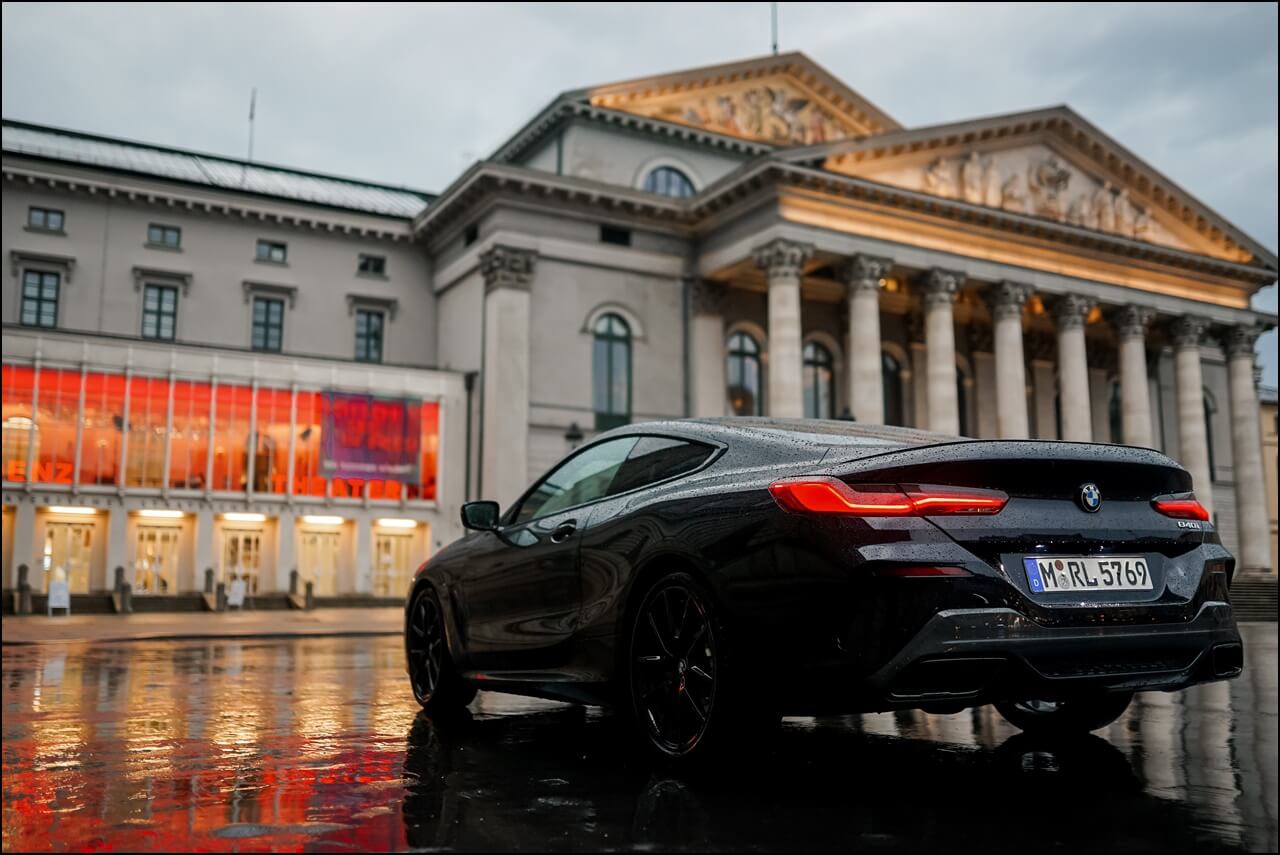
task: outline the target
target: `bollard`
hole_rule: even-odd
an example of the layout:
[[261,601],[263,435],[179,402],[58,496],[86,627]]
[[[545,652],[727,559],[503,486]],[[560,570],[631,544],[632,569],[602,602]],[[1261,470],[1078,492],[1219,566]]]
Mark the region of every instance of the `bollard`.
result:
[[216,585],[216,612],[224,612],[227,607],[226,587],[225,583],[220,581]]
[[305,588],[305,610],[313,610],[315,606],[314,599],[314,594],[313,590],[314,584],[312,581],[307,581]]
[[18,580],[16,614],[21,615],[28,615],[32,613],[32,598],[31,589],[28,577],[29,573],[28,565],[20,564],[18,568]]
[[116,566],[114,573],[114,582],[113,589],[118,592],[121,591],[124,581],[124,573],[125,571],[123,566]]
[[214,593],[214,571],[211,567],[205,569],[204,592],[208,594]]
[[121,582],[119,589],[121,607],[119,612],[127,614],[132,613],[132,587],[131,583],[125,582]]
[[290,571],[289,586],[289,593],[295,596],[298,592],[298,586],[300,575],[297,569],[295,568]]

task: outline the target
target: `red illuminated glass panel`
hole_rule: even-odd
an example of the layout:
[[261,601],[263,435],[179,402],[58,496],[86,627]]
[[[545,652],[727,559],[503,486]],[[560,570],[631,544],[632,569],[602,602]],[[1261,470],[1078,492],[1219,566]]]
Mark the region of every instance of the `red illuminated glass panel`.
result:
[[3,480],[8,481],[25,481],[28,451],[33,435],[32,401],[34,382],[34,369],[30,367],[4,364],[0,376],[0,395],[2,399],[2,409],[0,415],[3,421]]
[[416,485],[407,485],[407,498],[433,502],[437,497],[437,473],[439,438],[439,422],[440,408],[438,402],[424,402],[421,406],[421,452],[420,483]]
[[292,401],[292,392],[287,389],[273,389],[259,388],[257,392],[256,429],[256,442],[254,468],[254,492],[285,494],[288,475],[289,438]]
[[205,485],[209,447],[209,432],[211,384],[184,380],[174,382],[173,422],[170,437],[170,464],[169,481],[170,487],[178,489],[203,489]]
[[31,439],[36,445],[33,482],[71,484],[73,480],[76,432],[81,380],[81,372],[77,369],[42,368],[36,377],[37,393],[35,424]]
[[125,377],[118,375],[88,373],[85,377],[85,405],[83,417],[84,424],[81,443],[80,484],[112,485],[117,484],[121,442],[124,426]]
[[320,392],[298,391],[297,396],[295,433],[295,467],[291,494],[296,495],[325,496],[325,480],[320,473],[321,449],[321,435],[324,418],[324,397]]
[[244,492],[247,485],[253,388],[244,386],[219,385],[216,390],[215,432],[213,454],[213,477],[211,488],[216,491]]
[[170,381],[166,378],[135,377],[129,380],[129,409],[125,480],[126,486],[139,487],[163,487],[163,472],[167,430],[167,413]]

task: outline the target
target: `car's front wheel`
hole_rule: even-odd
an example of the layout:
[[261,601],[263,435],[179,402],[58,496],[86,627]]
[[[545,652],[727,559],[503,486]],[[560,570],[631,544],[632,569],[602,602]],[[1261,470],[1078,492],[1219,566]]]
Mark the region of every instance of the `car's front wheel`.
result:
[[995,703],[996,708],[1004,718],[1016,727],[1030,734],[1049,736],[1065,736],[1085,734],[1111,724],[1125,712],[1133,697],[1132,693],[1107,693],[1056,701],[1030,699]]
[[476,696],[476,689],[458,674],[448,650],[445,637],[444,616],[437,594],[430,587],[423,587],[415,595],[408,614],[405,639],[411,685],[415,698],[428,713],[438,714],[461,710]]

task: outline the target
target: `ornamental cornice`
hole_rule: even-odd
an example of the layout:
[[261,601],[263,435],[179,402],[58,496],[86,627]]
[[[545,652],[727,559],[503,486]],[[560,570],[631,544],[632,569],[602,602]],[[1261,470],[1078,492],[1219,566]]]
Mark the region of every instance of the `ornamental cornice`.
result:
[[521,290],[528,290],[531,283],[537,256],[536,251],[527,249],[496,245],[485,251],[479,258],[480,269],[484,278],[486,294],[495,290],[506,288]]

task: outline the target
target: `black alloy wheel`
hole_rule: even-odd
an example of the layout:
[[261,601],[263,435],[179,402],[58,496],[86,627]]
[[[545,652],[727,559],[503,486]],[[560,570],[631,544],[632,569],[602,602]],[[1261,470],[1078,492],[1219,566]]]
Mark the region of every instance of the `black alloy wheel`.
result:
[[664,578],[649,591],[632,618],[629,651],[630,692],[634,716],[656,749],[673,758],[688,755],[704,740],[716,711],[719,671],[716,624],[707,598],[693,578],[682,572]]
[[424,588],[416,594],[408,615],[405,640],[412,689],[416,700],[431,713],[463,707],[474,698],[475,689],[460,678],[454,669],[445,639],[443,612],[433,589]]

